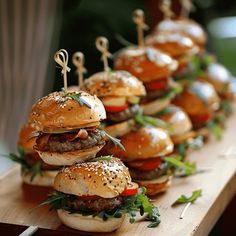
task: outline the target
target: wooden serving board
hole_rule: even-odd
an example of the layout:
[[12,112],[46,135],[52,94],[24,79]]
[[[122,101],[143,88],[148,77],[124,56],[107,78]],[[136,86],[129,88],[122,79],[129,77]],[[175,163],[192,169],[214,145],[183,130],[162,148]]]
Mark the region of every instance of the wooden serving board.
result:
[[[236,135],[236,113],[228,119],[222,141],[217,141],[212,138],[205,147],[198,151],[192,152],[189,156],[189,160],[196,161],[199,168],[209,168],[209,171],[191,176],[186,178],[178,178],[174,179],[171,188],[164,194],[160,195],[153,199],[155,204],[159,206],[162,220],[161,224],[156,228],[147,228],[147,222],[143,222],[132,224],[125,222],[120,229],[107,235],[135,235],[150,236],[163,235],[167,236],[192,235],[207,235],[210,231],[236,192],[236,147],[235,143]],[[55,212],[49,212],[46,206],[35,208],[38,204],[42,202],[52,190],[49,188],[35,187],[22,184],[19,167],[14,167],[0,177],[0,223],[0,234],[4,229],[6,233],[11,227],[22,229],[22,225],[28,226],[33,225],[38,225],[41,229],[40,234],[36,233],[35,235],[64,235],[69,232],[72,235],[90,235],[92,234],[76,231],[68,228],[62,225]],[[180,205],[174,208],[170,205],[182,194],[190,195],[195,189],[202,189],[202,196],[193,204],[190,207],[186,213],[184,219],[179,219],[180,214],[184,206]],[[15,226],[10,226],[7,224],[15,224]],[[229,155],[222,155],[227,152]],[[50,228],[50,231],[45,230]]]

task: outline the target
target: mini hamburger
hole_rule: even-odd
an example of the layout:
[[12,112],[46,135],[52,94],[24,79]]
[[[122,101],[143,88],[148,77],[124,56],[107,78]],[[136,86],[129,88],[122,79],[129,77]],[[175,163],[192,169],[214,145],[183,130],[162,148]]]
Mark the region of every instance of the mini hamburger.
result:
[[191,39],[194,43],[194,44],[198,45],[202,52],[203,50],[204,52],[205,45],[207,41],[207,37],[205,32],[201,26],[201,25],[191,19],[185,18],[179,18],[175,19],[166,19],[160,22],[155,28],[153,34],[156,35],[163,32],[173,33],[179,33]]
[[159,113],[156,116],[160,119],[164,121],[168,124],[170,128],[168,130],[175,147],[175,151],[181,155],[183,157],[187,156],[186,155],[186,151],[190,149],[196,149],[201,147],[202,146],[202,142],[201,137],[197,136],[196,132],[192,129],[192,123],[189,117],[185,111],[181,108],[174,105],[170,105],[164,109]]
[[106,118],[106,113],[101,101],[96,97],[82,91],[78,91],[76,92],[71,92],[67,93],[63,92],[54,92],[42,98],[33,105],[30,118],[40,129],[40,134],[38,135],[34,149],[47,164],[54,165],[70,165],[77,162],[81,162],[94,157],[98,151],[102,148],[105,143],[104,133],[99,129],[100,121]]
[[167,132],[160,128],[149,126],[145,126],[132,131],[127,134],[120,137],[121,143],[125,147],[125,151],[117,148],[111,144],[107,144],[104,151],[109,154],[113,154],[121,159],[125,164],[129,168],[131,176],[134,182],[137,182],[140,186],[144,186],[147,190],[147,195],[155,195],[166,190],[170,184],[171,178],[170,174],[168,171],[168,165],[166,161],[165,162],[165,157],[170,154],[173,150],[173,144]]
[[53,186],[54,177],[58,172],[58,167],[53,166],[49,165],[42,161],[37,152],[32,148],[35,144],[35,139],[34,135],[37,130],[34,124],[27,122],[22,128],[19,135],[18,144],[18,149],[19,155],[10,154],[10,158],[21,165],[21,174],[23,182],[31,185],[46,186]]
[[114,68],[118,70],[124,70],[128,71],[142,81],[146,89],[147,93],[145,98],[141,100],[143,110],[145,115],[152,115],[160,111],[170,103],[171,99],[176,93],[180,92],[180,87],[175,84],[171,81],[170,77],[177,68],[177,62],[171,58],[171,57],[164,53],[151,47],[139,47],[129,47],[122,50],[118,53],[114,64]]
[[175,77],[180,77],[180,78],[184,77],[193,69],[191,64],[191,60],[192,56],[199,52],[199,49],[190,38],[184,35],[177,32],[160,32],[160,33],[147,36],[145,40],[146,45],[154,47],[157,49],[161,50],[166,53],[178,62],[178,67],[174,74]]
[[210,84],[206,82],[200,81],[193,81],[189,86],[185,88],[183,92],[179,95],[172,101],[175,105],[180,107],[184,109],[189,116],[195,129],[203,127],[207,125],[207,123],[214,119],[215,114],[218,109],[220,104],[220,100],[213,86]]
[[84,81],[83,90],[87,91],[88,93],[96,95],[102,102],[106,110],[107,118],[105,122],[103,122],[104,129],[110,136],[118,137],[123,135],[131,130],[131,126],[133,122],[132,119],[135,115],[141,112],[141,108],[139,104],[141,97],[145,95],[146,93],[145,89],[142,83],[137,78],[126,71],[109,71],[107,72],[100,72],[93,75],[89,78]]
[[[110,156],[100,157],[89,161],[70,166],[65,168],[59,172],[54,181],[54,186],[56,193],[49,198],[46,203],[51,205],[51,209],[56,209],[59,217],[64,224],[72,228],[79,230],[91,232],[111,232],[119,228],[123,221],[126,214],[132,217],[130,222],[134,222],[136,213],[147,214],[144,218],[154,221],[156,225],[160,222],[157,208],[150,203],[143,190],[139,189],[137,184],[131,182],[131,178],[127,167],[118,159]],[[149,208],[149,214],[147,211]]]
[[224,100],[231,100],[233,96],[233,93],[230,87],[231,81],[232,76],[228,69],[227,69],[221,64],[217,62],[210,62],[212,63],[208,63],[205,67],[203,63],[202,64],[202,69],[205,73],[201,76],[199,77],[204,80],[205,80],[214,86],[215,89],[219,96]]

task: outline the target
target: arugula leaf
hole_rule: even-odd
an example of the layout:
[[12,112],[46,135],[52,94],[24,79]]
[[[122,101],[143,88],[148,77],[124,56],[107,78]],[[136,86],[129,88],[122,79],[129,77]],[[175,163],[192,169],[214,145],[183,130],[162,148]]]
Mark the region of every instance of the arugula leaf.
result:
[[186,156],[186,152],[188,148],[192,149],[193,150],[197,150],[204,146],[203,138],[202,136],[198,136],[198,137],[188,140],[185,142],[178,144],[177,148],[178,150],[179,155],[182,155],[180,156],[184,157]]
[[173,127],[171,125],[160,119],[144,115],[140,113],[139,113],[135,115],[134,119],[139,125],[143,127],[143,126],[150,125],[160,127],[166,129],[170,132],[173,131]]
[[212,132],[216,138],[217,140],[221,140],[222,138],[223,132],[222,128],[218,123],[217,121],[213,119],[214,120],[209,121],[207,124],[207,126]]
[[122,144],[120,140],[114,137],[113,137],[103,130],[100,130],[101,133],[106,136],[112,141],[114,145],[119,147],[120,148],[124,151],[125,151],[125,148]]
[[184,196],[186,195],[182,195],[171,205],[174,206],[178,204],[189,203],[189,202],[194,203],[201,195],[202,197],[202,190],[200,189],[198,190],[193,191],[191,196],[190,197]]
[[175,86],[171,87],[170,89],[165,96],[166,97],[170,98],[170,99],[174,98],[177,94],[179,94],[183,91],[183,87],[179,84],[176,83]]
[[180,156],[176,156],[178,157],[165,157],[165,160],[169,165],[174,167],[176,172],[180,174],[182,175],[180,176],[187,176],[195,174],[197,170],[196,165],[196,163],[191,163],[188,161],[183,162],[181,161],[182,157]]
[[221,101],[220,105],[219,110],[222,110],[227,118],[229,116],[232,114],[233,110],[232,106],[230,102],[226,100],[222,100],[224,101]]
[[10,158],[13,161],[21,165],[22,170],[31,173],[31,179],[29,180],[33,181],[33,180],[37,174],[41,174],[42,176],[42,172],[41,165],[40,161],[36,162],[35,164],[31,166],[26,162],[25,158],[26,154],[23,148],[19,147],[17,149],[17,154],[11,153],[6,157]]
[[79,106],[84,106],[84,105],[88,107],[90,109],[91,109],[91,105],[82,97],[80,92],[76,92],[72,93],[67,93],[63,96],[68,97],[69,97],[76,101],[81,105]]
[[67,205],[67,202],[71,202],[78,197],[74,195],[71,195],[56,191],[55,193],[49,196],[47,200],[40,204],[39,206],[50,205],[49,210],[63,209],[71,213],[75,212],[86,216],[90,215],[94,217],[96,216],[101,218],[105,221],[110,218],[121,218],[123,214],[127,214],[130,219],[130,223],[134,223],[137,212],[140,212],[141,215],[148,214],[145,220],[153,222],[147,226],[150,227],[156,227],[160,222],[160,215],[157,207],[153,205],[145,194],[146,191],[145,188],[140,188],[137,194],[133,196],[129,196],[125,198],[122,206],[109,211],[105,210],[100,212],[96,212],[85,207],[86,206],[80,206],[79,210],[75,210]]
[[109,161],[113,159],[113,156],[99,156],[101,157],[97,157],[89,160],[86,162],[93,162],[105,160],[105,161]]

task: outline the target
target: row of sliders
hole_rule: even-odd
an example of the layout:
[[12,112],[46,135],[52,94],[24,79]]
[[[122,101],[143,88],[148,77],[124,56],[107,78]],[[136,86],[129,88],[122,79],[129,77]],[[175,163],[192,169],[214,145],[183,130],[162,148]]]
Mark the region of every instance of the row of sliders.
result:
[[[164,191],[170,186],[174,171],[171,159],[176,159],[179,163],[187,158],[187,151],[192,148],[200,148],[209,136],[209,130],[213,130],[219,139],[221,128],[225,119],[231,112],[230,103],[233,99],[234,93],[232,89],[232,77],[229,71],[204,50],[207,38],[201,26],[187,18],[173,18],[165,8],[164,13],[166,17],[162,22],[158,24],[153,33],[143,39],[143,31],[146,27],[143,11],[139,10],[134,11],[133,18],[138,30],[138,45],[125,48],[117,53],[114,63],[114,70],[109,69],[108,60],[110,54],[108,50],[108,40],[103,37],[97,38],[96,43],[97,49],[102,52],[102,56],[104,63],[104,71],[95,74],[83,81],[84,59],[82,52],[76,53],[73,57],[73,63],[78,67],[79,85],[67,88],[66,78],[68,57],[66,50],[61,50],[56,53],[55,59],[62,67],[62,73],[64,77],[64,91],[51,93],[34,104],[27,123],[21,130],[18,143],[19,149],[19,156],[11,154],[11,158],[22,164],[22,175],[24,183],[46,186],[54,186],[56,192],[47,200],[51,205],[51,209],[57,209],[59,216],[64,223],[70,227],[85,231],[102,232],[108,232],[116,229],[121,225],[124,213],[130,213],[131,209],[135,209],[143,214],[146,208],[142,204],[148,203],[151,210],[147,212],[146,219],[153,221],[151,226],[156,226],[159,222],[159,214],[156,207],[149,202],[143,189],[138,189],[138,185],[146,188],[147,195],[152,196]],[[134,200],[131,207],[129,199]],[[135,219],[132,215],[131,222]]]

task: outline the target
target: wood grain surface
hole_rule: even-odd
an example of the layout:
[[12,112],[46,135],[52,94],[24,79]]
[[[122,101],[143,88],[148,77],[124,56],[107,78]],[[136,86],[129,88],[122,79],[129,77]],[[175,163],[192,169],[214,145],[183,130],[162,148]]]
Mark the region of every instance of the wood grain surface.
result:
[[[201,150],[192,152],[189,156],[189,160],[196,161],[199,168],[205,168],[209,169],[208,171],[185,178],[175,178],[170,188],[166,193],[153,198],[154,203],[159,206],[162,220],[161,224],[156,228],[147,228],[147,222],[143,222],[132,224],[125,222],[120,229],[107,235],[134,235],[151,236],[162,235],[166,236],[193,235],[207,235],[210,231],[236,192],[236,147],[235,143],[236,135],[236,113],[227,121],[223,139],[217,142],[213,137]],[[42,202],[52,190],[49,188],[35,187],[22,184],[19,167],[14,167],[0,177],[0,223],[15,224],[15,229],[21,225],[35,225],[40,226],[42,233],[44,229],[50,230],[50,235],[62,235],[70,232],[71,235],[90,235],[92,234],[72,230],[61,224],[55,212],[49,212],[46,206],[35,208],[38,204]],[[202,189],[202,196],[193,204],[190,207],[186,213],[184,219],[179,219],[179,217],[184,205],[180,205],[174,208],[170,205],[182,194],[188,194],[197,189]],[[4,229],[12,228],[6,224],[6,227],[0,227],[0,232]]]

